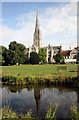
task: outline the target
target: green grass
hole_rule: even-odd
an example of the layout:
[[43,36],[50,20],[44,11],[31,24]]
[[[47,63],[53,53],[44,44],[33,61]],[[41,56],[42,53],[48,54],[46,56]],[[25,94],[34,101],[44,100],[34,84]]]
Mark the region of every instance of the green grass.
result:
[[[44,75],[45,76],[50,75],[54,75],[58,74],[57,67],[58,66],[67,66],[65,65],[58,65],[49,64],[45,65],[27,65],[13,66],[3,66],[2,69],[2,73],[3,75],[7,75],[8,73],[8,75],[23,76],[35,76]],[[64,75],[64,74],[67,75],[71,75],[69,76],[73,75],[77,75],[77,65],[75,64],[67,64],[68,67],[68,71],[64,70],[62,70],[58,73]]]
[[[77,65],[75,64],[59,65],[55,64],[57,65],[51,64],[48,64],[44,65],[28,65],[12,66],[3,66],[2,69],[2,82],[5,82],[7,84],[31,84],[29,83],[34,84],[56,84],[58,85],[63,84],[61,85],[68,84],[74,84],[77,80]],[[63,69],[58,71],[57,68],[59,66],[67,66],[68,70],[63,70]]]

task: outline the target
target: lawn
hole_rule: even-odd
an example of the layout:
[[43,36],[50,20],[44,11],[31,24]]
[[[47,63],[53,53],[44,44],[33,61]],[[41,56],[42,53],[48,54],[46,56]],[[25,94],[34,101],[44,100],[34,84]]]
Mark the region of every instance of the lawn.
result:
[[[59,65],[61,64],[57,65],[58,64],[54,65],[56,64],[47,64],[43,65],[26,65],[12,66],[2,66],[2,75],[8,75],[6,74],[11,75],[13,75],[17,76],[15,75],[26,76],[37,76],[42,75],[46,76],[49,75],[47,76],[52,75],[60,74],[65,75],[76,76],[77,74],[77,64],[69,64]],[[68,66],[68,71],[64,70],[60,70],[58,73],[57,67],[60,66]]]

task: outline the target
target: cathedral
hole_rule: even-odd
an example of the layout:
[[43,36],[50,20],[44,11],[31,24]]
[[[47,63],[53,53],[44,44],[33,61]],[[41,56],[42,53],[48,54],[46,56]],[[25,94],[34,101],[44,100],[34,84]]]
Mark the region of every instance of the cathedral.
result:
[[61,44],[60,46],[50,46],[50,43],[48,46],[44,47],[42,47],[42,37],[40,29],[39,23],[38,10],[37,12],[36,19],[36,23],[35,28],[34,35],[33,39],[34,37],[33,41],[33,45],[31,47],[27,48],[26,47],[26,52],[28,56],[28,59],[30,57],[30,53],[34,51],[38,53],[40,48],[45,48],[45,50],[47,54],[47,59],[46,57],[47,62],[54,62],[54,60],[53,56],[56,55],[60,48],[61,50],[62,48]]

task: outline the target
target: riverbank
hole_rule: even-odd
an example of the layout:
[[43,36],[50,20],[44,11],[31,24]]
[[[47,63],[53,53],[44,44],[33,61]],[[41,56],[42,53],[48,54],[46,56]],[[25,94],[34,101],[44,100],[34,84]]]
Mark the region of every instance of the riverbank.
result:
[[78,81],[76,76],[74,77],[70,76],[72,77],[64,75],[49,76],[49,77],[42,76],[34,77],[28,76],[23,78],[20,76],[10,76],[6,75],[8,76],[2,76],[2,82],[3,84],[14,85],[20,85],[27,84],[25,85],[32,84],[42,84],[53,85],[51,84],[56,85],[76,85],[74,86],[79,87]]

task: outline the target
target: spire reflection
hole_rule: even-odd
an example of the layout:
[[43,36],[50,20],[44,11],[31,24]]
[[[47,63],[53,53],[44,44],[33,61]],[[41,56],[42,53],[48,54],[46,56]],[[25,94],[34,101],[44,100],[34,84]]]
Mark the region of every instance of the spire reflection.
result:
[[37,112],[37,116],[39,116],[40,107],[40,103],[42,94],[42,90],[39,88],[34,88],[34,95],[36,103]]

